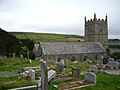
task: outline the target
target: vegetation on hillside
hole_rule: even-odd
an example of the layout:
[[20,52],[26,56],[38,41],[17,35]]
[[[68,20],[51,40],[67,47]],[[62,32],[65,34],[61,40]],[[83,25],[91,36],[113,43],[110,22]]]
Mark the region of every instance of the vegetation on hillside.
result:
[[21,48],[19,39],[18,39],[14,36],[11,34],[10,34],[2,29],[0,27],[0,54],[4,54],[9,55],[11,53],[19,53],[19,52]]
[[[34,44],[33,40],[29,39],[30,38],[25,39],[21,39],[15,38],[17,37],[13,35],[0,28],[0,55],[12,56],[13,52],[14,53],[18,56],[18,55],[23,54],[24,56],[24,58],[29,56],[31,58],[29,59],[34,59],[35,57],[34,53],[33,52]],[[26,54],[29,53],[29,55]]]
[[65,41],[65,42],[69,41],[67,42],[72,41],[78,41],[76,42],[83,41],[84,40],[83,36],[77,35],[72,35],[62,34],[58,34],[44,33],[23,33],[21,32],[17,33],[19,32],[15,33],[12,32],[12,34],[16,36],[17,38],[22,39],[28,39],[28,38],[34,41],[35,42],[48,42],[61,41]]

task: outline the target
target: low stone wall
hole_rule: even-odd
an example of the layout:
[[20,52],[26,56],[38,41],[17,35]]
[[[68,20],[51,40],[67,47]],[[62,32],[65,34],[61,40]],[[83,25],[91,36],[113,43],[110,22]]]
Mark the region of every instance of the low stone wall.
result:
[[7,90],[38,90],[37,85],[33,85],[33,86],[22,87],[10,89]]

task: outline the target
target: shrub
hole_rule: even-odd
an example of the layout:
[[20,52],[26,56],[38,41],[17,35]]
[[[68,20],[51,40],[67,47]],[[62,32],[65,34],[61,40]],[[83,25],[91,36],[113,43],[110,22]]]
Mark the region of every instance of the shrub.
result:
[[120,52],[116,52],[112,54],[111,57],[115,59],[115,60],[120,59]]

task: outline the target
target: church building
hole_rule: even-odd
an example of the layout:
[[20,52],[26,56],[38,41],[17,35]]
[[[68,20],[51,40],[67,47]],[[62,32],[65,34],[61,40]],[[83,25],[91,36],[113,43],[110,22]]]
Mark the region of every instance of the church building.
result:
[[99,60],[99,56],[102,55],[104,57],[108,56],[107,55],[107,53],[105,49],[107,49],[108,45],[108,29],[107,18],[107,14],[104,21],[104,19],[101,20],[96,18],[96,14],[94,14],[94,18],[87,21],[85,16],[85,37],[84,35],[85,39],[84,42],[41,42],[37,44],[35,44],[35,46],[34,50],[36,58],[40,57],[44,57],[46,61],[47,60],[58,60],[60,58],[67,59],[69,60],[75,58],[73,59],[80,60],[84,60],[86,57],[90,59],[91,60]]

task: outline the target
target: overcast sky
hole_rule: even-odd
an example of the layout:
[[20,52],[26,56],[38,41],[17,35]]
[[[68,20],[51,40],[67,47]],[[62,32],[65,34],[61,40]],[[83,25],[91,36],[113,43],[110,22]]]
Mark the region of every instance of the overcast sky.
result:
[[109,38],[119,38],[120,40],[120,0],[0,0],[0,27],[5,30],[8,31],[12,31],[19,32],[17,31],[32,32],[52,33],[60,33],[71,34],[84,35],[84,16],[86,16],[88,21],[88,19],[92,19],[93,17],[94,12],[96,12],[97,17],[103,19],[104,19],[106,14],[108,15],[108,22],[109,34]]

